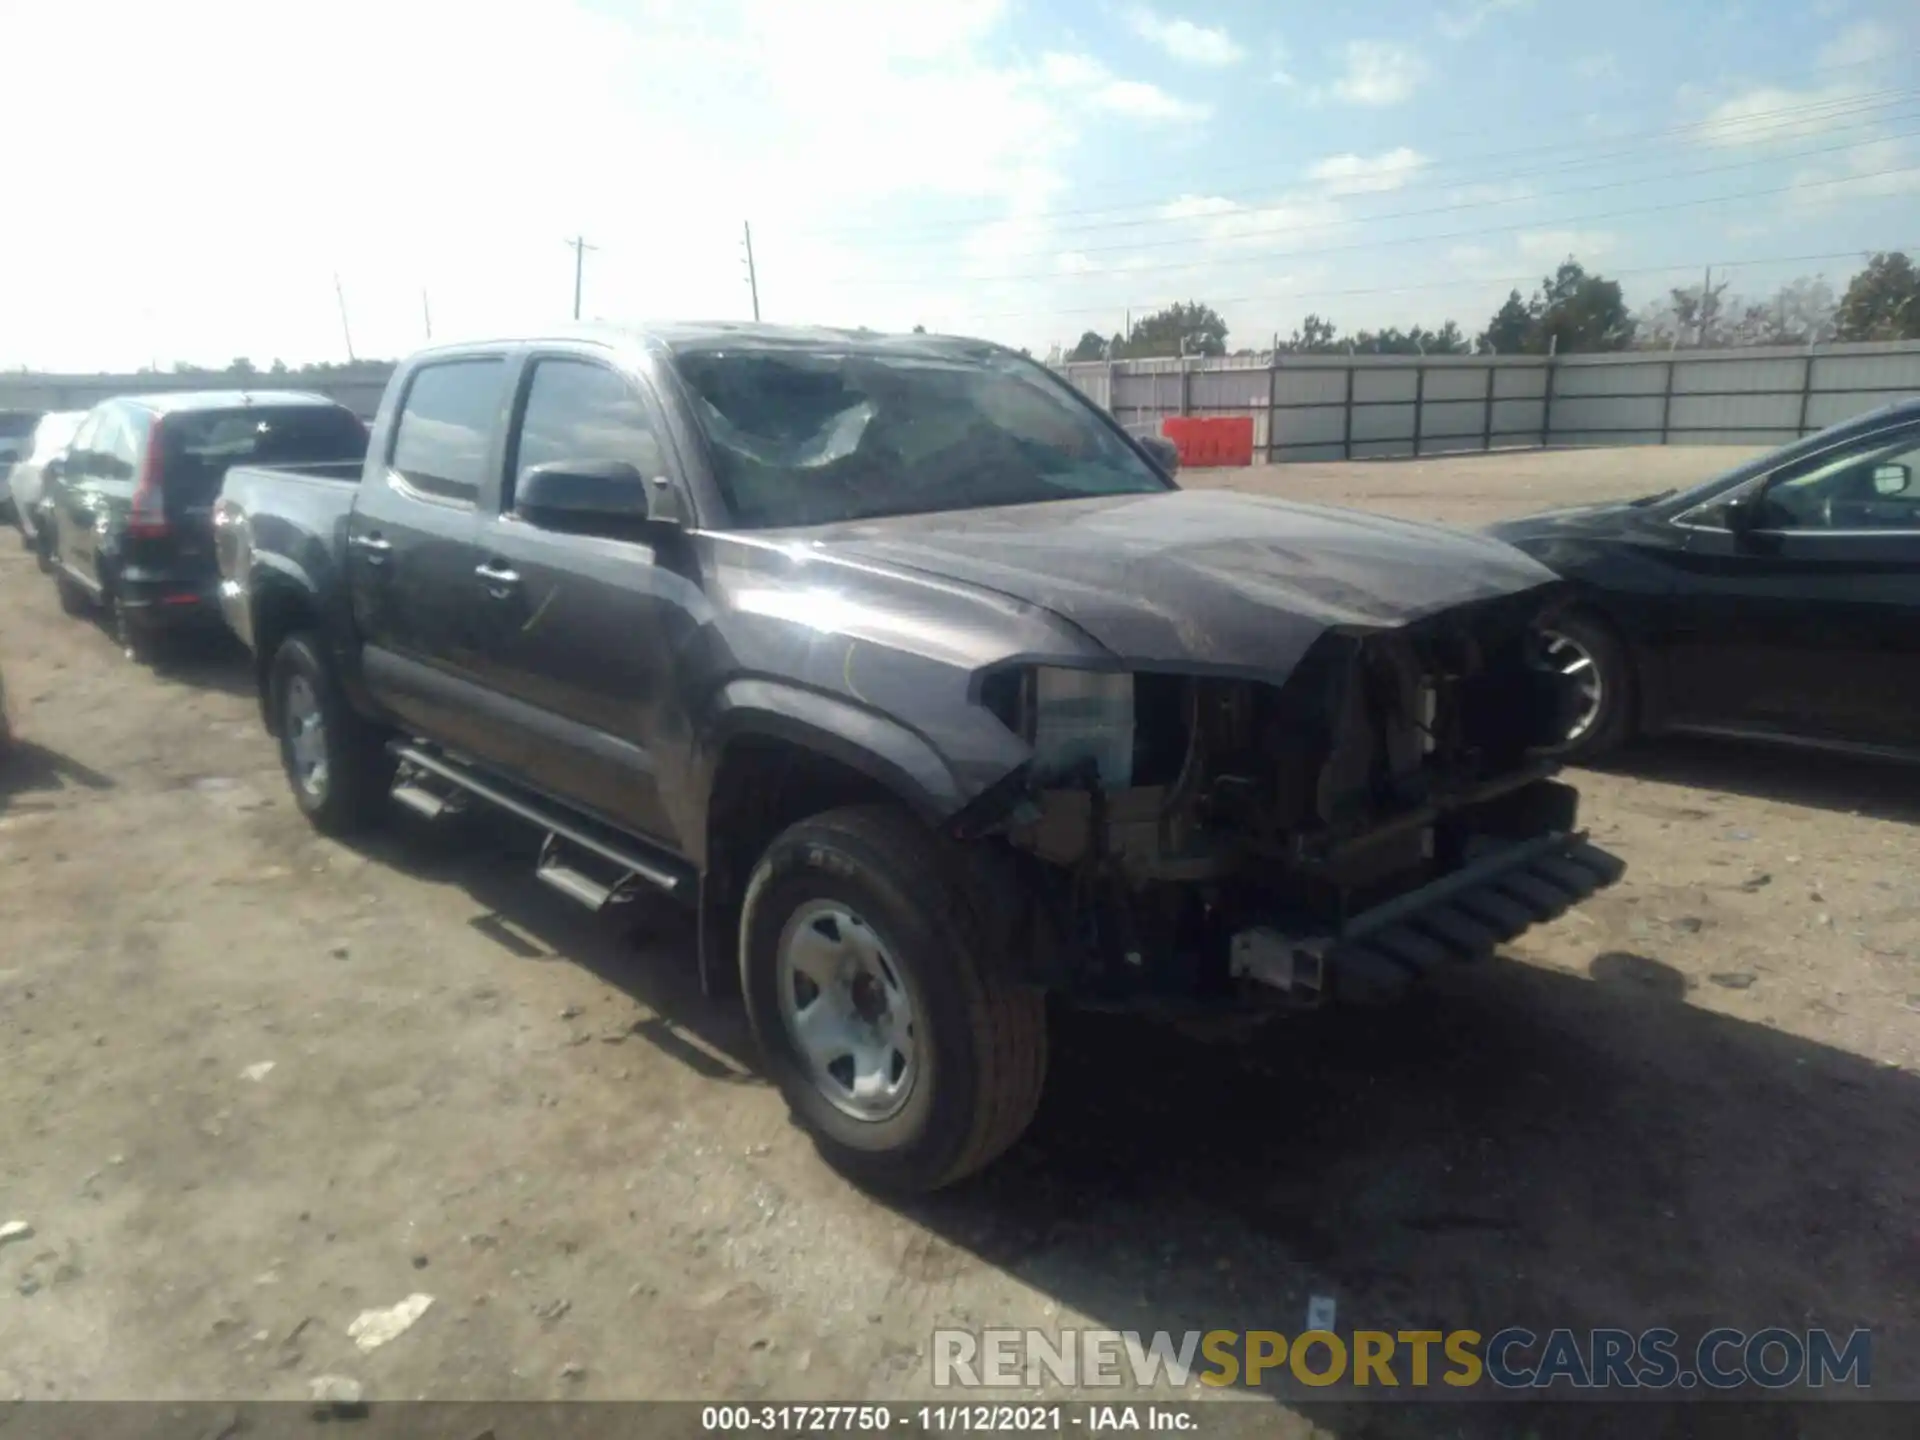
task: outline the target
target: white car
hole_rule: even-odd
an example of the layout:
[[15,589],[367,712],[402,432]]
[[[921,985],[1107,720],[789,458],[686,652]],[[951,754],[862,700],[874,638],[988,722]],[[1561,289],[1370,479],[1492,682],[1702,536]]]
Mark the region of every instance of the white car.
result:
[[49,412],[38,421],[23,458],[13,465],[7,479],[14,519],[21,532],[23,544],[31,550],[39,547],[38,519],[47,466],[63,458],[88,411]]

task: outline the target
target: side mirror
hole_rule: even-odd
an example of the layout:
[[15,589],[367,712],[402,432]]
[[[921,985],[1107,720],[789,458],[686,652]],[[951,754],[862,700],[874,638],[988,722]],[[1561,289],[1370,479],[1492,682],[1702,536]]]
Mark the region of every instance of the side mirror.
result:
[[1762,492],[1754,491],[1728,499],[1720,509],[1727,528],[1736,537],[1746,535],[1760,528],[1764,503]]
[[1180,465],[1180,453],[1174,442],[1162,436],[1156,435],[1138,436],[1140,444],[1169,475],[1177,473]]
[[1905,494],[1911,483],[1911,468],[1903,463],[1885,463],[1875,467],[1872,473],[1872,487],[1876,496],[1889,497]]
[[535,466],[522,473],[515,487],[514,510],[534,523],[588,524],[612,521],[634,523],[654,519],[646,481],[637,467],[625,461],[599,460],[561,460]]

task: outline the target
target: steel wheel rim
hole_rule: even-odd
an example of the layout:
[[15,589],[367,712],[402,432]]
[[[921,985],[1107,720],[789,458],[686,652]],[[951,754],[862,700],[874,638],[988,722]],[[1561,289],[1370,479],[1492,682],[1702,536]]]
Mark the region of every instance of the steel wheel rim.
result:
[[306,794],[317,798],[324,794],[328,776],[325,724],[316,692],[305,676],[295,676],[288,685],[283,703],[284,712],[283,727],[293,779]]
[[874,1124],[892,1118],[907,1104],[918,1076],[916,1006],[904,975],[880,936],[845,904],[818,899],[799,907],[785,925],[778,944],[776,975],[780,1014],[792,1048],[819,1092],[843,1114]]
[[1541,633],[1543,662],[1579,697],[1579,710],[1565,737],[1565,743],[1576,743],[1590,733],[1598,722],[1606,697],[1604,679],[1597,659],[1588,647],[1562,632],[1548,630]]

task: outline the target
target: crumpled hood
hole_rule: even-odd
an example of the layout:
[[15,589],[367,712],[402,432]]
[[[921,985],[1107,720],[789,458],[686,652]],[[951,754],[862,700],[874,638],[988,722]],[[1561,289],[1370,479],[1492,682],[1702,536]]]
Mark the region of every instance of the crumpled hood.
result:
[[1398,628],[1446,609],[1554,584],[1552,572],[1504,543],[1472,532],[1217,490],[1182,491],[899,517],[843,524],[809,532],[820,548],[837,558],[918,571],[1000,592],[1060,614],[1129,663],[1152,667],[1226,670],[1269,675],[1290,670],[1327,629]]

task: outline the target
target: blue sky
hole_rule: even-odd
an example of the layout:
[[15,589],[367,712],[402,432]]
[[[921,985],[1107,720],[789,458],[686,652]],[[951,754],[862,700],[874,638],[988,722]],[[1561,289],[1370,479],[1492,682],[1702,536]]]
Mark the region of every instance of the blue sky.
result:
[[564,321],[573,300],[570,234],[586,235],[585,313],[607,319],[747,315],[740,224],[751,218],[767,319],[981,333],[1040,352],[1178,298],[1213,302],[1249,346],[1316,310],[1348,328],[1457,319],[1470,330],[1568,253],[1621,280],[1636,305],[1716,264],[1749,296],[1805,272],[1843,281],[1863,250],[1920,244],[1920,7],[1907,0],[1451,0],[1313,5],[1232,0],[952,0],[922,6],[879,0],[338,0],[324,12],[243,0],[188,0],[137,9],[106,0],[8,0],[0,19],[6,54],[88,59],[19,67],[0,93],[6,134],[42,134],[55,114],[62,145],[15,153],[7,264],[0,267],[0,364],[89,369],[188,360],[343,358],[337,277],[358,353],[387,356],[435,339]]

